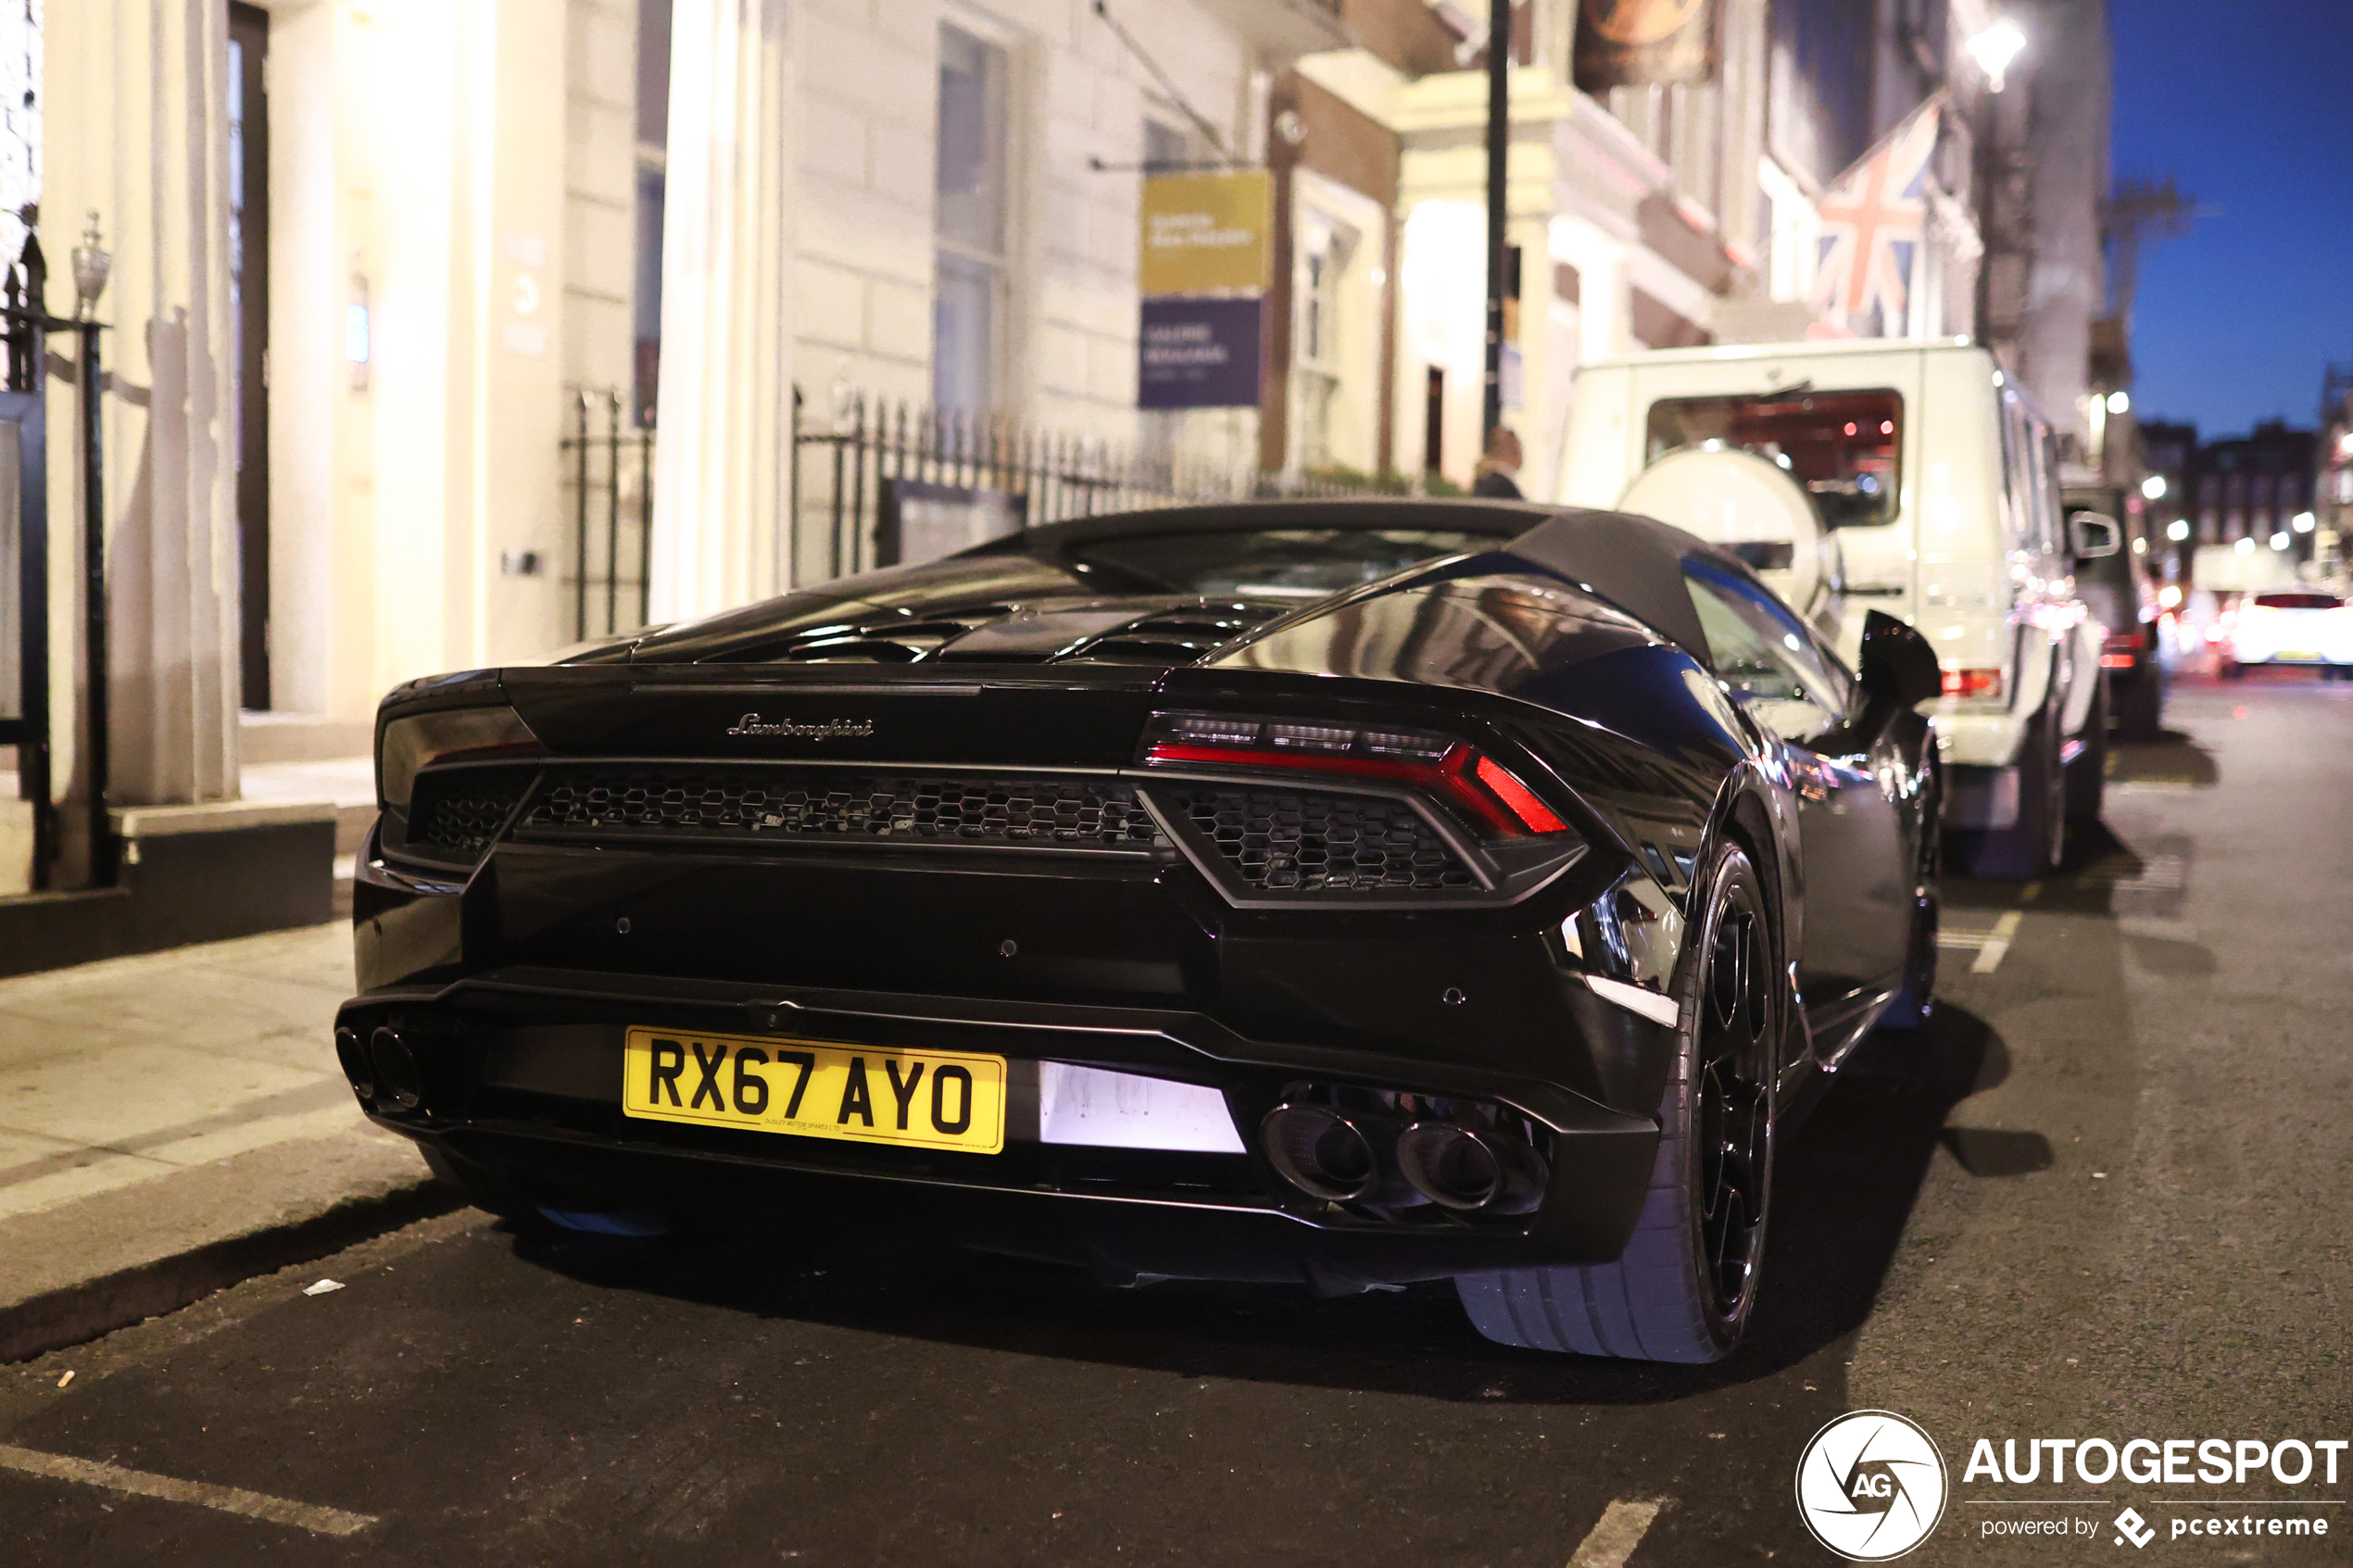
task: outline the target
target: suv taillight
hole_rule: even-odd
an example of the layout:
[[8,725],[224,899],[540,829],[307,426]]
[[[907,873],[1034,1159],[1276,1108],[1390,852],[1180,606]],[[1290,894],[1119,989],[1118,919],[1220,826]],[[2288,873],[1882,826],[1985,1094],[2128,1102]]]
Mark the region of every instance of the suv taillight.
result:
[[1942,671],[1942,692],[1947,697],[1999,699],[2004,693],[2004,671],[1996,669],[1946,669]]

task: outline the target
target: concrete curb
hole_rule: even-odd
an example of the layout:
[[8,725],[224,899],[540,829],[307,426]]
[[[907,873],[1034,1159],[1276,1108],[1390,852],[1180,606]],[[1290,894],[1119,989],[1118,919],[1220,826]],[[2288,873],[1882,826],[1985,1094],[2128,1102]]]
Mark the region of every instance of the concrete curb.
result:
[[428,1175],[374,1197],[343,1201],[315,1214],[262,1228],[52,1291],[0,1311],[0,1364],[30,1360],[181,1309],[246,1279],[321,1258],[403,1226],[464,1207],[463,1196]]

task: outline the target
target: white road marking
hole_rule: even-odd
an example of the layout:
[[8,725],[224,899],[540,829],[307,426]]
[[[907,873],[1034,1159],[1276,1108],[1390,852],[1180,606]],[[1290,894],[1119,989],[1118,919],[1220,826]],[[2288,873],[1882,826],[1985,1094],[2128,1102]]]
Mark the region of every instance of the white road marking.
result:
[[1971,932],[1940,929],[1936,939],[1940,947],[1976,951],[1982,948],[1990,935],[1985,932]]
[[2021,911],[2010,910],[2002,914],[1986,938],[1971,965],[1971,973],[1993,973],[2005,958],[2022,919]]
[[91,1163],[12,1183],[0,1183],[0,1219],[30,1214],[230,1157],[292,1141],[333,1138],[346,1135],[362,1123],[354,1106],[340,1105],[323,1110],[261,1118],[242,1124],[156,1146],[141,1153],[128,1155],[97,1148]]
[[1622,1568],[1646,1534],[1660,1511],[1664,1499],[1631,1501],[1620,1499],[1610,1502],[1602,1517],[1573,1554],[1567,1568]]
[[307,1504],[244,1489],[182,1480],[111,1464],[0,1445],[0,1466],[52,1479],[90,1485],[130,1494],[194,1504],[267,1522],[290,1525],[317,1534],[343,1537],[352,1536],[377,1523],[377,1517]]
[[2120,890],[2143,890],[2156,892],[2177,892],[2185,890],[2186,866],[2183,857],[2160,855],[2140,863],[2120,859],[2088,867],[2079,874],[2084,882],[2105,882]]

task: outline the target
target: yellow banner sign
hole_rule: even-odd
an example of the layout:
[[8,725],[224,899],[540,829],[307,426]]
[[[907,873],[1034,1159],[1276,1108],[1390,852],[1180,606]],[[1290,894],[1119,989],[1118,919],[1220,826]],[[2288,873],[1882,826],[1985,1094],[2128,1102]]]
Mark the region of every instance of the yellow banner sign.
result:
[[1141,294],[1149,297],[1265,289],[1268,281],[1272,182],[1265,170],[1225,173],[1148,176],[1143,182],[1139,274]]

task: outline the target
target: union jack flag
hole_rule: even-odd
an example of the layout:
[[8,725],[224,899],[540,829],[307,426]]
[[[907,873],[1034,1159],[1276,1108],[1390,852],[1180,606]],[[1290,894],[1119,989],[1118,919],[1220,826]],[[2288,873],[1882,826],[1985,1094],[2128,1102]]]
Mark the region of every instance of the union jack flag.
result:
[[1813,299],[1825,322],[1834,330],[1860,336],[1900,336],[1906,329],[1915,270],[1922,245],[1943,105],[1933,98],[1915,111],[1873,150],[1841,177],[1818,207],[1819,240]]

